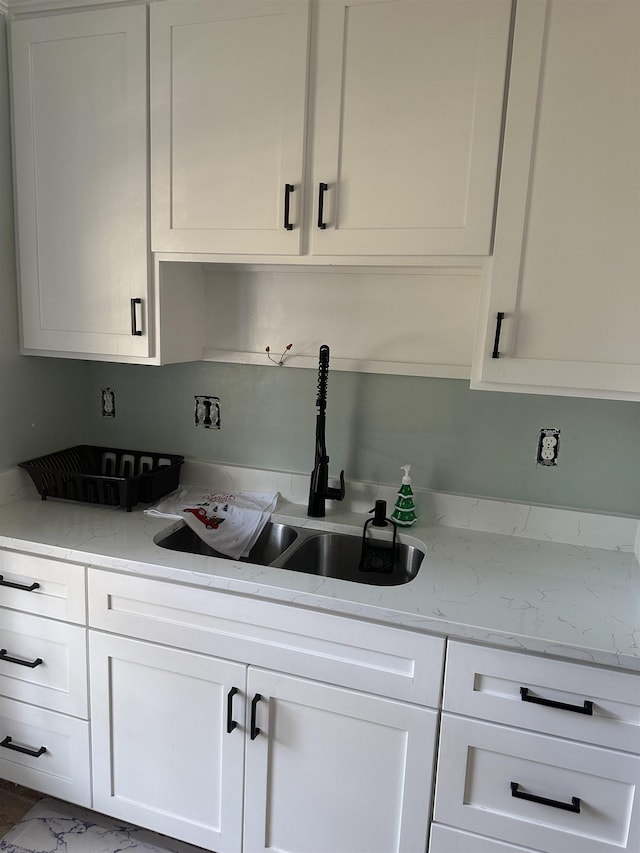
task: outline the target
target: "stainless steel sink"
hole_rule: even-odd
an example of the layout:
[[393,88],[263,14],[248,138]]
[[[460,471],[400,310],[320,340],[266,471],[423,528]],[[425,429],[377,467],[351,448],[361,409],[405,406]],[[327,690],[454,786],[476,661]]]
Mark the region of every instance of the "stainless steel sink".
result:
[[[285,524],[269,522],[265,527],[249,555],[239,561],[327,577],[380,586],[389,586],[407,583],[416,577],[424,557],[423,551],[412,545],[398,542],[392,566],[386,565],[388,552],[370,551],[365,570],[361,568],[362,536],[295,527]],[[165,536],[156,540],[157,545],[166,549],[227,559],[231,559],[209,547],[190,527],[183,525]]]
[[371,557],[365,561],[366,569],[361,568],[362,537],[348,534],[330,533],[317,533],[304,540],[289,553],[283,564],[283,568],[328,577],[382,586],[403,584],[412,580],[417,574],[424,557],[423,552],[413,546],[402,543],[397,544],[395,558],[392,562],[392,568],[388,571],[386,553],[369,552]]
[[[298,534],[295,529],[287,525],[268,522],[247,557],[240,558],[240,561],[263,565],[271,565],[296,539]],[[166,549],[208,556],[229,558],[208,546],[192,529],[185,525],[179,528],[167,536],[158,540],[156,544]]]

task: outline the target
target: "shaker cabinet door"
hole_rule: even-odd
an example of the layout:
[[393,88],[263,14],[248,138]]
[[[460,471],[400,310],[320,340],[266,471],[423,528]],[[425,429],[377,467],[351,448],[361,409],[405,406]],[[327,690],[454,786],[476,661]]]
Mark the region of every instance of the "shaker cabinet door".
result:
[[164,0],[151,6],[152,250],[170,252],[297,254],[300,248],[304,138],[307,82],[308,0]]
[[640,400],[640,6],[636,0],[518,0],[493,262],[488,263],[472,377],[472,388]]
[[299,853],[412,853],[426,849],[437,719],[436,711],[257,669],[250,667],[247,698],[250,705],[246,759],[244,850],[248,853],[263,851],[295,851]]
[[490,253],[508,52],[511,0],[319,0],[315,33],[313,186],[315,210],[310,227],[312,255],[485,255]]
[[11,42],[18,247],[22,343],[23,352],[44,351],[82,355],[147,358],[153,350],[149,326],[153,308],[148,304],[147,163],[147,126],[146,7],[131,6],[12,21]]
[[244,758],[244,687],[246,666],[140,641],[90,631],[91,696],[94,809],[219,853],[236,853],[241,847],[242,793]]

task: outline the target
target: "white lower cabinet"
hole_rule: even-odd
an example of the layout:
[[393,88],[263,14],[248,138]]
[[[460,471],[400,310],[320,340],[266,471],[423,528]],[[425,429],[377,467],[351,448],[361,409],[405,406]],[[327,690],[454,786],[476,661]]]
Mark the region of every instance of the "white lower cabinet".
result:
[[91,806],[90,737],[88,714],[85,609],[85,572],[83,567],[56,560],[0,549],[0,778],[85,806]]
[[630,853],[640,848],[640,809],[637,792],[640,787],[640,762],[638,728],[640,701],[640,679],[635,675],[450,641],[448,648],[434,813],[430,853],[477,853],[526,848],[547,853]]
[[[422,853],[427,846],[438,712],[415,701],[399,701],[383,695],[394,673],[378,674],[382,662],[405,670],[400,657],[422,649],[414,683],[403,688],[420,696],[429,680],[438,703],[444,641],[402,630],[370,625],[220,593],[90,570],[90,654],[94,808],[218,853],[281,851],[300,853]],[[350,674],[356,688],[329,682],[333,666],[338,680]],[[116,626],[140,633],[140,638],[109,634]],[[394,664],[390,657],[395,642],[399,645]]]
[[[92,676],[91,705],[93,744],[94,809],[221,853],[240,849],[244,758],[243,721],[238,732],[227,733],[227,721],[237,714],[243,719],[246,666],[127,638],[90,632],[90,664]],[[235,687],[238,693],[227,716],[227,699]]]
[[429,819],[437,712],[350,690],[250,668],[248,696],[252,697],[246,757],[244,848],[247,853],[268,850],[298,853],[380,853],[424,851],[426,845]]
[[80,805],[91,806],[89,722],[6,698],[0,696],[0,777],[36,790]]
[[531,849],[518,845],[514,845],[481,836],[440,824],[434,824],[431,831],[429,853],[521,853],[531,853]]
[[512,843],[526,842],[535,849],[552,853],[608,853],[637,850],[639,840],[636,789],[640,782],[640,758],[633,755],[445,714],[442,723],[440,751],[446,760],[440,762],[436,797],[435,820]]

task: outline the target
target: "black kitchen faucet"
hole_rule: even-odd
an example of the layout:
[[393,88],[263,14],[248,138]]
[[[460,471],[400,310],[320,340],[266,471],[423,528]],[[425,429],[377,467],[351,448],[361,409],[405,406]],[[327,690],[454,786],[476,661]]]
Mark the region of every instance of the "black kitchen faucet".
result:
[[315,452],[314,468],[311,477],[308,507],[308,516],[313,517],[325,517],[325,499],[341,500],[345,497],[344,469],[340,473],[340,488],[328,487],[328,478],[329,458],[327,454],[325,435],[327,386],[329,366],[329,345],[323,344],[319,351],[319,364],[317,398],[316,402],[317,410]]

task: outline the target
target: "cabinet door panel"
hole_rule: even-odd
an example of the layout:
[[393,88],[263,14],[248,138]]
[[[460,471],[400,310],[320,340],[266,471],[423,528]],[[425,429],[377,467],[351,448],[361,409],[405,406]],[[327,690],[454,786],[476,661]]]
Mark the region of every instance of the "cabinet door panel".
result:
[[488,254],[490,249],[511,5],[507,0],[422,0],[375,0],[320,0],[318,8],[315,120],[314,187],[325,181],[325,230],[313,223],[312,254]]
[[[17,219],[19,236],[22,338],[24,349],[143,357],[150,354],[148,287],[147,185],[146,10],[141,6],[14,21],[11,26]],[[143,300],[137,322],[142,335],[132,335],[131,298]]]
[[59,622],[9,610],[0,610],[0,645],[5,653],[0,660],[0,693],[13,698],[79,717],[87,718],[87,683],[86,632],[84,627]]
[[525,841],[535,849],[549,853],[619,853],[638,850],[640,819],[637,792],[640,776],[640,757],[629,754],[445,714],[442,720],[439,769],[436,789],[434,817],[436,821],[515,844]]
[[[551,0],[547,3],[528,0],[518,3],[493,264],[487,267],[479,336],[472,377],[472,387],[640,400],[640,164],[637,153],[640,148],[640,8],[635,0]],[[504,313],[497,358],[493,356],[497,312]]]
[[191,843],[223,853],[240,850],[244,735],[242,723],[227,733],[227,698],[233,686],[240,691],[233,698],[233,719],[242,721],[245,666],[145,643],[90,632],[90,654],[92,681],[91,705],[93,726],[94,808]]
[[66,621],[84,624],[86,620],[85,591],[85,572],[82,566],[30,554],[0,549],[0,574],[7,585],[0,585],[0,606],[29,613]]
[[261,731],[247,746],[245,849],[254,853],[263,850],[303,853],[382,853],[423,851],[426,845],[437,714],[430,710],[250,668],[247,697],[263,696],[256,706],[256,725]]
[[449,827],[434,823],[431,829],[430,836],[429,853],[535,853],[531,849],[502,842],[473,834]]
[[[4,744],[0,749],[0,778],[82,805],[91,807],[90,748],[89,722],[9,699],[0,696],[0,743]],[[24,753],[14,747],[29,750]]]
[[[600,668],[589,665],[522,654],[510,650],[486,648],[450,640],[447,650],[447,664],[443,700],[443,709],[456,713],[622,750],[637,751],[640,740],[640,675],[632,673]],[[523,687],[529,692],[525,697],[522,692]],[[585,712],[585,702],[591,705]]]
[[[308,3],[304,0],[187,0],[170,0],[151,5],[152,176],[152,244],[155,251],[298,253],[300,240],[303,152],[307,73]],[[284,228],[285,184],[296,187],[291,196],[291,231]]]

